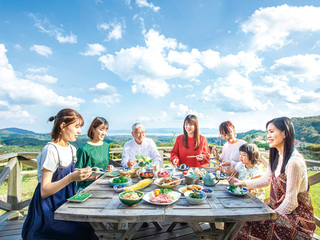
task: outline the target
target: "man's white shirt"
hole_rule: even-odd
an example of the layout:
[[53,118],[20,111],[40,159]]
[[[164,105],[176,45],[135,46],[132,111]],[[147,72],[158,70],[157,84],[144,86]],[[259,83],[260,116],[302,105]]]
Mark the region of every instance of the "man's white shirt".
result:
[[[140,153],[144,154],[148,157],[153,159],[153,162],[148,166],[152,166],[155,164],[159,164],[160,167],[161,165],[161,158],[156,145],[154,141],[152,139],[148,138],[144,138],[143,142],[140,145],[136,143],[135,139],[133,139],[125,143],[123,150],[122,157],[121,165],[124,167],[128,167],[127,164],[128,160],[134,161],[136,160],[135,156]],[[135,162],[134,166],[132,167],[138,167],[138,163]]]

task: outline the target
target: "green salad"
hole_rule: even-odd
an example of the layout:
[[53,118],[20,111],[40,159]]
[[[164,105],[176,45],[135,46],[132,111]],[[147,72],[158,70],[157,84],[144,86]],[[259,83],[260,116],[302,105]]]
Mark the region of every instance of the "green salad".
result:
[[189,194],[190,199],[191,198],[198,199],[202,199],[203,197],[200,193],[196,192],[193,192]]
[[243,194],[244,193],[242,189],[238,186],[230,185],[229,188],[233,193],[238,194]]
[[128,182],[128,179],[124,178],[126,177],[121,176],[117,178],[114,178],[112,182],[115,183],[124,183]]

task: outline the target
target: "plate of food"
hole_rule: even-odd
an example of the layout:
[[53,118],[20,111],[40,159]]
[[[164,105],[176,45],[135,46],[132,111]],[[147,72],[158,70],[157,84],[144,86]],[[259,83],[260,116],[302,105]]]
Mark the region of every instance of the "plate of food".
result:
[[107,172],[105,175],[109,177],[116,177],[120,175],[118,172]]
[[188,191],[195,190],[199,191],[203,189],[203,187],[199,185],[189,185],[182,187],[178,189],[179,192],[184,194],[184,193]]
[[143,200],[149,203],[157,205],[169,205],[175,203],[180,198],[181,194],[181,193],[174,191],[173,191],[170,189],[165,188],[161,188],[159,189],[155,189],[147,194],[143,197]]
[[92,194],[80,193],[75,194],[73,197],[67,199],[67,201],[72,202],[83,202],[87,200]]
[[231,185],[226,188],[226,189],[229,193],[234,195],[241,196],[245,195],[249,192],[246,188],[232,185]]
[[94,176],[98,176],[105,173],[105,172],[106,171],[101,168],[96,167],[92,167],[91,170],[92,170],[92,174],[90,175]]
[[129,177],[119,176],[121,177],[115,177],[110,179],[109,182],[110,185],[113,186],[120,184],[125,186],[130,184],[132,183],[132,179]]
[[130,191],[130,190],[133,191],[143,189],[147,187],[152,183],[152,179],[148,178],[144,179],[133,185],[125,187],[125,189],[123,190]]
[[176,177],[163,177],[165,178],[155,179],[154,181],[155,185],[156,185],[161,188],[172,188],[177,186],[184,180]]

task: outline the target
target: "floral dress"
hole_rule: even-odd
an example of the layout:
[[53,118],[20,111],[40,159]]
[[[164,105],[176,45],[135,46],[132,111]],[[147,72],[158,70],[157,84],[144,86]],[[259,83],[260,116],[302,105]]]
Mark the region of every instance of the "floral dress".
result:
[[[264,174],[262,170],[256,165],[252,168],[246,168],[245,164],[242,164],[240,161],[235,167],[236,171],[239,172],[239,180],[245,180],[254,179],[260,177]],[[249,192],[254,195],[259,199],[263,201],[264,201],[265,197],[265,189],[263,188],[252,188],[254,189],[249,189]]]

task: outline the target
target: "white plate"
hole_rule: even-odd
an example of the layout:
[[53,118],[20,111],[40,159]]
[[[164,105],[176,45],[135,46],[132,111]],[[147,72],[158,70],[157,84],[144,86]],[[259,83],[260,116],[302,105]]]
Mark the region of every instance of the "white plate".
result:
[[173,191],[169,194],[174,198],[173,201],[174,202],[166,203],[159,203],[151,202],[150,200],[150,196],[149,194],[150,192],[146,194],[145,195],[143,198],[143,200],[149,203],[157,205],[170,205],[176,202],[180,198],[181,194],[181,193]]
[[[178,191],[183,194],[184,194],[183,190],[186,190],[187,187],[185,186],[180,188],[179,187]],[[188,186],[197,186],[201,188],[201,189],[205,188],[199,185],[192,184]],[[187,191],[191,191],[193,190],[189,190]]]

